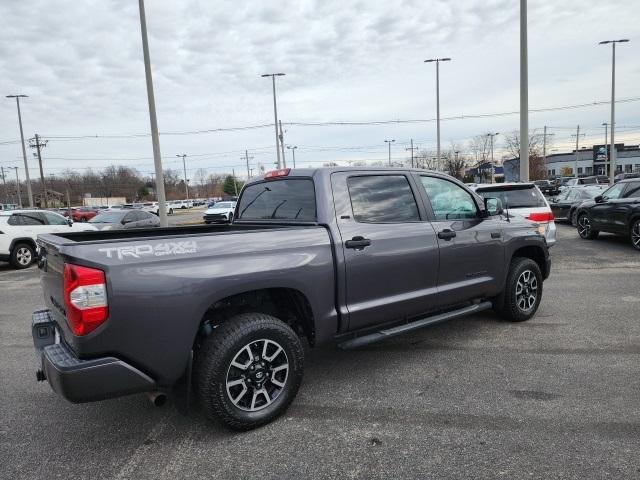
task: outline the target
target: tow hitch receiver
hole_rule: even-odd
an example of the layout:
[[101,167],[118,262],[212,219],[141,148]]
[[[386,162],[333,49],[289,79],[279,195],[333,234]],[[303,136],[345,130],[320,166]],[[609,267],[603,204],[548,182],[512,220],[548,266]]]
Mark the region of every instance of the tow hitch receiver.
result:
[[[32,315],[32,336],[35,348],[38,356],[38,360],[41,361],[42,352],[45,346],[54,344],[56,341],[56,335],[55,324],[48,310],[37,310]],[[46,375],[42,369],[38,369],[36,373],[37,382],[46,381]]]

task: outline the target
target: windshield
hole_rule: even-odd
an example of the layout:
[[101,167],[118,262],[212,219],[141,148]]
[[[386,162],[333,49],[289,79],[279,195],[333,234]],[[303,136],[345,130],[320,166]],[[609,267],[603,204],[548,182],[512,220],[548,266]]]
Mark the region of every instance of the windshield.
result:
[[238,210],[238,220],[276,220],[315,221],[316,213],[315,193],[313,182],[308,179],[291,179],[276,180],[254,184],[245,188],[240,199]]
[[89,220],[89,223],[116,223],[120,222],[123,216],[123,212],[103,212]]
[[592,199],[596,196],[602,194],[603,190],[601,187],[595,187],[589,186],[581,190],[581,195],[583,199]]
[[235,206],[236,205],[231,202],[219,202],[214,205],[213,208],[217,208],[226,209],[234,208]]
[[545,207],[546,205],[544,198],[537,188],[532,185],[514,185],[479,188],[476,192],[480,195],[486,198],[492,197],[499,198],[504,206],[510,208],[532,208]]

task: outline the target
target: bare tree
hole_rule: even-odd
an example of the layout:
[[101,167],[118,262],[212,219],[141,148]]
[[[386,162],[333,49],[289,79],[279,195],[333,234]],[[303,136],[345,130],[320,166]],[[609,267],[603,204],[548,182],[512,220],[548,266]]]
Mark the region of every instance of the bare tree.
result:
[[468,159],[465,154],[460,152],[460,146],[452,143],[451,148],[443,153],[443,158],[444,162],[443,164],[445,172],[454,177],[462,180],[464,176],[466,167],[468,163]]
[[[534,130],[529,134],[529,176],[531,180],[546,179],[546,167],[544,164],[542,156],[543,135]],[[520,138],[518,130],[507,134],[504,136],[506,149],[514,158],[520,158]]]

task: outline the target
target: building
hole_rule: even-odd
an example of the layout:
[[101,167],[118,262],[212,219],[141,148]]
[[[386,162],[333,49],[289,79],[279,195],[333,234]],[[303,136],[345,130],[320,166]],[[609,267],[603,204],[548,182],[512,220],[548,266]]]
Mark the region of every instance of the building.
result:
[[491,162],[483,162],[476,166],[466,169],[466,176],[469,176],[473,178],[473,182],[478,183],[491,183],[491,174],[493,173],[495,183],[496,182],[504,182],[503,166],[492,166]]
[[[569,153],[549,154],[546,158],[546,171],[548,177],[561,176],[575,176],[577,171],[577,176],[609,175],[608,155],[605,154],[605,146],[601,144],[581,149],[576,157],[575,149]],[[616,144],[616,173],[623,173],[640,172],[640,146],[632,145]],[[519,158],[513,158],[503,161],[505,181],[519,181]]]

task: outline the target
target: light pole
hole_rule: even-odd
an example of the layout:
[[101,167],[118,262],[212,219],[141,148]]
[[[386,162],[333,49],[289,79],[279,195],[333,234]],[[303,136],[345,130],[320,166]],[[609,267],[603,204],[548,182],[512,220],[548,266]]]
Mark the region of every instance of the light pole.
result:
[[441,150],[440,149],[440,113],[439,90],[439,62],[451,61],[451,58],[440,58],[428,59],[423,62],[426,63],[436,62],[436,82],[437,122],[437,168],[439,171]]
[[527,0],[520,0],[520,164],[519,181],[524,182],[529,182],[529,139],[528,116],[528,46],[527,23]]
[[160,223],[161,227],[167,227],[168,223],[162,163],[157,122],[154,93],[147,34],[146,19],[144,4],[144,0],[139,0],[139,12],[141,27],[141,32],[147,91],[151,133],[152,137],[152,144],[156,177],[156,191],[159,209]]
[[391,144],[395,142],[395,139],[388,140],[386,139],[383,141],[388,144],[388,165],[391,166]]
[[263,78],[268,77],[272,78],[273,93],[274,115],[274,123],[276,143],[277,161],[277,165],[278,169],[282,169],[282,162],[280,152],[278,126],[277,110],[276,95],[275,76],[284,76],[286,73],[274,73],[272,74],[265,74],[261,75]]
[[10,167],[8,168],[13,168],[15,170],[16,180],[16,186],[17,190],[18,202],[20,208],[23,208],[20,187],[20,182],[18,174],[18,167],[16,166],[14,167]]
[[290,145],[286,148],[292,151],[293,167],[294,168],[296,168],[295,155],[295,150],[299,147],[295,146],[292,146]]
[[620,39],[618,40],[608,40],[599,42],[600,45],[607,44],[612,44],[612,74],[611,97],[611,108],[610,131],[611,139],[610,144],[611,151],[609,156],[610,170],[610,183],[613,184],[614,182],[616,163],[616,153],[614,137],[615,121],[615,51],[616,43],[626,43],[630,41],[627,39]]
[[498,135],[499,131],[494,133],[489,133],[486,135],[490,138],[490,142],[491,164],[491,182],[489,183],[495,183],[494,176],[495,176],[494,159],[494,137]]
[[29,206],[32,208],[34,207],[32,191],[31,186],[28,166],[25,146],[23,130],[21,118],[20,101],[19,103],[20,98],[28,98],[27,95],[20,94],[18,95],[7,95],[6,98],[15,98],[16,100],[18,114],[20,135],[21,135],[21,144],[22,148],[25,171],[28,198],[29,202]]
[[608,127],[608,123],[604,121],[601,125],[605,127],[605,140],[604,144],[605,154],[605,167],[604,174],[608,176],[609,174],[608,165],[609,161],[608,144],[608,135],[607,131]]
[[188,200],[189,196],[187,175],[186,174],[186,154],[176,154],[176,157],[182,157],[183,161],[183,170],[184,176],[185,190],[186,200]]
[[543,163],[545,170],[545,178],[548,178],[548,170],[547,166],[546,153],[547,137],[550,136],[554,135],[554,133],[547,133],[547,127],[545,124],[543,131]]

